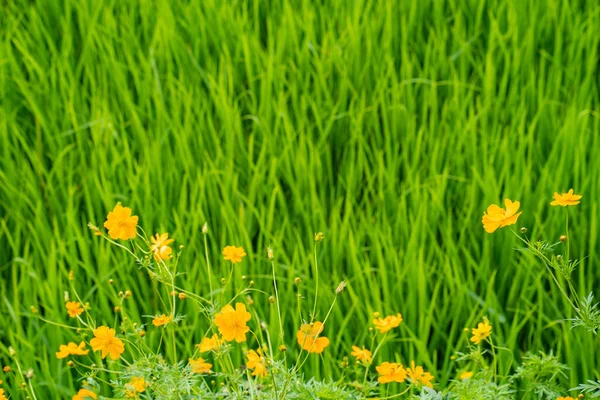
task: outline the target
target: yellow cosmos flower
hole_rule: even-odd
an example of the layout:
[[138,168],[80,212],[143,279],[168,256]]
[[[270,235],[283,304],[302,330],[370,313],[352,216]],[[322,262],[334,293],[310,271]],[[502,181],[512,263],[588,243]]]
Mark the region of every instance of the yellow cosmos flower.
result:
[[62,359],[67,357],[70,355],[87,355],[90,351],[85,349],[86,345],[83,341],[78,345],[74,342],[70,342],[66,345],[60,345],[59,350],[56,354],[57,359]]
[[208,352],[213,350],[217,350],[221,347],[223,342],[216,333],[210,338],[206,337],[202,339],[201,343],[195,346],[199,349],[200,353]]
[[362,349],[357,346],[352,346],[352,350],[351,355],[355,357],[358,361],[363,361],[369,363],[372,361],[372,355],[371,351],[368,350],[363,347]]
[[239,263],[241,262],[243,257],[247,255],[243,248],[244,247],[226,246],[223,250],[222,254],[223,254],[225,262],[226,261],[230,261],[233,263],[231,264]]
[[521,212],[517,212],[520,206],[520,201],[512,201],[509,199],[505,199],[505,203],[506,209],[501,208],[500,206],[493,204],[488,207],[482,218],[482,222],[485,232],[492,233],[498,229],[504,227],[515,224],[518,218],[521,214]]
[[298,343],[303,349],[310,353],[320,354],[331,343],[327,337],[319,337],[319,334],[324,330],[323,322],[317,321],[312,324],[302,324],[299,331],[296,333]]
[[5,397],[5,393],[4,389],[0,389],[0,400],[8,400],[6,396]]
[[403,368],[402,364],[396,363],[385,362],[375,368],[380,375],[378,381],[383,384],[394,382],[400,383],[404,382],[407,376],[407,371]]
[[131,216],[132,209],[126,207],[122,207],[120,202],[118,203],[112,211],[108,213],[107,219],[104,223],[104,226],[108,231],[109,236],[113,239],[129,240],[136,237],[137,231],[138,216]]
[[172,319],[172,317],[171,316],[167,316],[164,314],[163,314],[159,316],[155,316],[152,322],[156,327],[167,325]]
[[432,388],[433,385],[431,381],[435,378],[428,372],[424,371],[423,367],[419,366],[415,366],[415,362],[411,360],[411,368],[406,369],[407,376],[410,378],[413,383],[418,384]]
[[470,339],[473,343],[478,344],[483,340],[490,336],[492,329],[492,327],[487,319],[484,319],[484,321],[479,323],[477,327],[472,329],[472,335],[473,335]]
[[582,195],[575,195],[573,189],[571,189],[566,193],[560,194],[556,192],[554,194],[554,200],[550,204],[553,206],[564,206],[562,207],[570,206],[574,206],[579,204],[582,197]]
[[234,309],[230,304],[223,307],[220,313],[215,316],[215,322],[221,335],[224,340],[229,342],[234,340],[239,343],[246,341],[246,334],[250,329],[246,324],[251,318],[251,314],[247,312],[244,304],[240,303],[236,303],[236,308]]
[[96,400],[98,399],[97,395],[93,392],[87,389],[80,389],[77,394],[72,397],[72,400],[88,400],[92,399]]
[[191,358],[188,360],[191,367],[193,373],[202,374],[206,374],[211,373],[211,370],[212,364],[205,362],[204,358],[199,358],[195,360]]
[[384,318],[376,318],[372,321],[375,326],[381,333],[385,333],[394,328],[398,327],[403,320],[403,316],[399,313],[396,315],[391,315]]
[[143,393],[148,385],[148,384],[143,377],[133,377],[130,381],[130,382],[126,384],[126,387],[130,389],[127,394],[128,396],[135,397],[137,393]]
[[169,258],[172,253],[172,248],[168,245],[174,242],[174,239],[168,239],[168,233],[160,234],[156,233],[156,235],[151,237],[151,250],[153,253],[156,261],[165,260],[169,259]]
[[248,362],[247,363],[247,369],[254,370],[252,373],[253,376],[259,376],[264,377],[268,375],[266,367],[264,358],[262,355],[262,350],[259,349],[258,352],[251,350],[247,353]]
[[466,371],[462,372],[459,378],[461,380],[469,379],[473,377],[474,373],[469,371]]
[[76,302],[70,301],[65,304],[68,313],[71,318],[74,318],[82,314],[84,310],[81,306],[81,302]]
[[122,341],[115,336],[115,330],[105,326],[101,326],[93,331],[95,337],[90,341],[93,351],[101,351],[103,360],[108,354],[112,360],[117,360],[124,351],[124,345]]

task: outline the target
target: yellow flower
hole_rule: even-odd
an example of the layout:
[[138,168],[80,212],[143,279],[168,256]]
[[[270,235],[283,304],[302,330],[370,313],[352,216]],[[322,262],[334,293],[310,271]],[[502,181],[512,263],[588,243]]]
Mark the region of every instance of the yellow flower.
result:
[[135,397],[136,393],[143,393],[148,385],[148,384],[143,377],[133,377],[130,381],[126,386],[130,389],[128,392],[128,396],[129,394],[134,395],[131,397]]
[[265,377],[268,373],[266,367],[264,357],[262,356],[262,352],[259,348],[258,352],[251,350],[247,353],[248,360],[247,365],[248,369],[254,370],[252,374],[254,376],[258,376]]
[[212,364],[208,363],[207,364],[203,358],[199,358],[195,360],[191,358],[188,360],[191,367],[193,373],[203,374],[207,374],[211,372],[211,370]]
[[298,343],[302,348],[310,353],[320,354],[331,343],[327,337],[319,337],[319,334],[324,330],[323,322],[317,321],[312,324],[302,324],[299,331],[296,333]]
[[402,316],[399,312],[397,315],[391,315],[384,318],[374,318],[373,323],[378,330],[382,333],[385,333],[393,328],[398,327],[403,320]]
[[484,321],[479,323],[477,328],[472,328],[472,335],[473,335],[470,339],[473,343],[478,344],[483,340],[490,336],[492,330],[492,326],[490,325],[488,320],[484,318]]
[[168,245],[174,242],[174,239],[168,239],[168,233],[160,234],[156,233],[156,235],[151,237],[151,243],[152,241],[151,250],[154,254],[155,261],[166,260],[170,257],[172,252],[172,248]]
[[244,304],[240,303],[236,303],[236,310],[230,304],[223,307],[220,313],[215,316],[215,322],[221,335],[224,340],[229,342],[234,340],[239,343],[246,341],[246,334],[250,329],[246,324],[251,318],[251,314],[247,312]]
[[87,355],[89,351],[85,349],[86,345],[83,341],[78,345],[74,342],[70,342],[66,345],[60,345],[59,351],[55,353],[58,359],[62,359],[67,357],[70,355]]
[[574,206],[579,204],[582,197],[582,195],[575,195],[573,189],[571,189],[566,193],[560,194],[556,192],[554,194],[554,200],[550,204],[553,206],[564,206],[562,207],[570,206]]
[[91,391],[87,389],[80,389],[77,394],[72,397],[72,400],[87,400],[92,399],[96,400],[97,398],[96,394]]
[[195,346],[199,349],[200,353],[208,352],[213,350],[217,350],[221,347],[222,343],[222,341],[217,334],[212,334],[214,335],[210,338],[206,337],[202,339],[201,343]]
[[0,387],[0,400],[8,400],[6,396],[5,395],[4,389],[1,389]]
[[491,233],[500,228],[515,224],[521,212],[517,212],[520,206],[520,201],[512,201],[509,199],[505,199],[506,210],[494,204],[490,205],[487,209],[482,218],[483,226],[486,232]]
[[117,360],[124,351],[124,346],[123,341],[115,337],[115,330],[105,326],[101,326],[93,331],[95,337],[90,341],[93,351],[97,351],[101,350],[103,360],[109,354],[111,359]]
[[67,311],[70,317],[73,318],[82,314],[84,310],[81,306],[81,302],[76,302],[70,301],[66,303],[66,305]]
[[172,317],[171,316],[167,316],[164,314],[160,315],[162,316],[155,316],[152,322],[156,327],[167,325],[172,319]]
[[363,347],[362,349],[357,346],[352,346],[352,350],[351,355],[355,357],[358,361],[363,361],[369,363],[372,361],[372,355],[371,351],[368,350]]
[[462,372],[459,378],[461,380],[469,379],[473,377],[474,373],[469,371],[466,371]]
[[222,255],[223,253],[224,259],[224,260],[233,262],[232,263],[232,264],[239,263],[241,262],[243,257],[247,255],[243,248],[244,247],[226,246],[223,250]]
[[135,238],[137,233],[136,229],[138,221],[138,216],[131,216],[132,210],[127,207],[123,207],[118,202],[113,211],[109,212],[106,221],[104,222],[104,226],[108,231],[109,236],[113,239],[129,240]]
[[435,378],[428,372],[424,371],[423,367],[419,366],[415,366],[415,362],[411,360],[411,368],[406,369],[406,372],[411,381],[416,384],[420,384],[424,386],[433,387],[431,381]]
[[383,384],[387,383],[396,382],[401,383],[405,381],[407,375],[407,371],[403,368],[402,364],[385,362],[375,368],[380,375],[378,381]]

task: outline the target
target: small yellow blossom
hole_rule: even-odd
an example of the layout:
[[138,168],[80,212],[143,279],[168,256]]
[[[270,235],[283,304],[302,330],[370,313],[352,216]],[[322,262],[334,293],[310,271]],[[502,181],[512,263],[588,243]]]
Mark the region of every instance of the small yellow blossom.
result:
[[418,384],[429,387],[433,387],[432,383],[431,381],[435,378],[428,372],[424,371],[423,367],[419,366],[415,366],[415,362],[411,360],[411,368],[407,368],[406,372],[408,377],[410,378],[413,383]]
[[223,342],[216,333],[210,338],[206,337],[202,339],[201,343],[195,346],[199,349],[201,353],[217,350],[220,348]]
[[382,384],[394,382],[400,383],[404,382],[407,376],[407,372],[401,364],[397,363],[384,362],[375,368],[380,375],[378,381]]
[[6,396],[5,397],[5,393],[4,389],[1,389],[0,387],[0,400],[8,400]]
[[68,301],[65,305],[66,308],[68,313],[71,318],[74,318],[80,315],[84,312],[84,310],[81,306],[81,302]]
[[130,380],[131,381],[125,385],[129,389],[126,395],[130,398],[135,398],[136,394],[145,392],[146,388],[148,384],[143,377],[134,377]]
[[171,316],[167,316],[164,314],[163,314],[159,316],[155,316],[152,322],[156,327],[161,327],[159,326],[167,325],[172,319],[172,317]]
[[521,212],[517,212],[520,206],[520,201],[512,201],[509,199],[505,199],[505,203],[506,209],[501,208],[500,206],[493,204],[488,207],[482,218],[482,222],[485,232],[492,233],[498,229],[504,227],[515,224],[518,218],[521,214]]
[[364,348],[360,348],[357,346],[352,346],[352,350],[351,355],[355,357],[358,361],[363,361],[369,363],[372,361],[372,355],[371,351],[368,350],[363,347]]
[[199,358],[195,360],[191,358],[188,360],[191,367],[193,373],[202,374],[207,374],[211,372],[212,364],[205,362],[204,358]]
[[70,355],[87,355],[89,352],[89,350],[85,349],[86,345],[83,341],[78,345],[74,342],[70,342],[66,345],[60,345],[59,350],[56,354],[57,359],[62,359],[67,357]]
[[302,324],[299,331],[296,333],[298,343],[302,348],[310,353],[320,354],[330,343],[329,339],[323,336],[319,338],[319,334],[324,330],[323,322],[317,321],[312,324]]
[[152,245],[151,246],[151,250],[156,261],[165,260],[169,259],[169,258],[172,253],[172,248],[168,245],[175,241],[168,238],[169,233],[160,234],[156,233],[156,235],[151,238]]
[[130,208],[121,206],[121,203],[118,203],[112,211],[108,213],[107,219],[104,223],[104,226],[108,231],[109,236],[113,239],[129,240],[135,238],[137,234],[137,230],[138,216],[131,216],[132,211]]
[[247,368],[254,371],[252,373],[253,376],[258,376],[265,377],[268,373],[266,367],[264,358],[262,355],[262,350],[258,348],[258,352],[251,350],[248,352],[247,357],[248,357]]
[[461,380],[469,379],[473,377],[474,373],[469,371],[466,371],[462,372],[459,378]]
[[373,323],[378,330],[382,333],[385,333],[394,328],[398,327],[403,320],[403,316],[399,313],[396,315],[391,315],[384,318],[374,318]]
[[251,314],[246,311],[246,306],[242,303],[236,303],[236,308],[234,309],[230,304],[223,307],[220,313],[215,316],[215,322],[221,335],[224,340],[229,342],[234,340],[239,343],[246,341],[246,334],[250,329],[246,324],[251,318]]
[[233,263],[231,264],[239,263],[241,262],[243,257],[247,255],[243,248],[244,247],[226,246],[223,250],[222,254],[223,254],[225,262],[226,261],[230,261]]
[[112,360],[117,360],[124,351],[124,345],[121,339],[117,338],[115,335],[115,330],[105,326],[101,326],[94,330],[93,333],[95,337],[90,341],[93,351],[97,351],[101,350],[103,360],[108,354]]
[[553,206],[564,206],[562,207],[570,206],[574,206],[579,204],[582,197],[582,195],[575,195],[573,189],[571,189],[566,193],[560,194],[556,192],[554,194],[554,200],[550,204]]
[[72,400],[87,400],[94,399],[94,400],[98,399],[97,395],[93,392],[87,389],[80,389],[77,394],[72,397]]
[[3,369],[4,372],[7,373],[11,371],[11,367],[7,365],[8,366],[4,366]]
[[478,344],[483,340],[490,336],[492,329],[492,327],[487,319],[484,319],[484,321],[479,323],[477,327],[472,329],[472,335],[473,335],[470,339],[473,343]]

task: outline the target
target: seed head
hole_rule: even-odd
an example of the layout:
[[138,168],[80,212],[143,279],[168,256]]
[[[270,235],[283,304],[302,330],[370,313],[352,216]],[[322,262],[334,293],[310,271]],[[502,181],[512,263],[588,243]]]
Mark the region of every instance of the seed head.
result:
[[208,225],[206,222],[202,227],[202,234],[206,235],[208,232]]
[[521,227],[520,230],[521,233],[523,234],[527,232],[527,228],[525,227]]
[[267,250],[267,255],[269,260],[272,260],[273,258],[273,251],[271,247],[268,247]]
[[294,280],[295,284],[298,284],[296,285],[300,284],[301,280],[299,277],[296,277]]
[[335,291],[336,295],[339,295],[344,289],[347,285],[345,281],[341,281],[337,287]]

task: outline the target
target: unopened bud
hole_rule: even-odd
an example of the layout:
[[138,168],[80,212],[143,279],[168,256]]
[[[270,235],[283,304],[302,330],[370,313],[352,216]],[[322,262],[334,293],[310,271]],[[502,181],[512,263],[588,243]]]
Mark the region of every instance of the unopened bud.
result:
[[179,297],[180,300],[185,300],[187,297],[188,296],[184,293],[179,293],[178,297]]
[[208,232],[208,225],[206,222],[202,227],[202,234],[207,234]]
[[269,298],[269,302],[271,303],[275,303],[275,299],[274,296],[270,296]]
[[272,260],[273,258],[273,251],[269,246],[267,249],[267,255],[269,260]]
[[119,312],[121,311],[121,307],[117,306],[114,307],[114,312]]
[[108,283],[111,285],[115,284],[114,283],[114,280],[113,279],[109,279]]
[[301,280],[299,277],[296,277],[294,280],[295,284],[298,284],[296,285],[300,284]]
[[28,379],[33,379],[34,375],[34,370],[32,369],[30,369],[26,372],[25,377]]
[[560,239],[561,242],[565,243],[567,240],[567,236],[565,235],[561,235],[559,239]]
[[126,290],[124,296],[126,298],[128,298],[132,296],[132,291],[130,290]]
[[563,259],[562,255],[557,255],[556,258],[558,261],[562,261]]
[[521,227],[520,230],[520,232],[524,234],[525,233],[527,232],[527,228],[525,227]]
[[344,289],[347,285],[345,281],[341,281],[335,291],[336,295],[339,295]]

